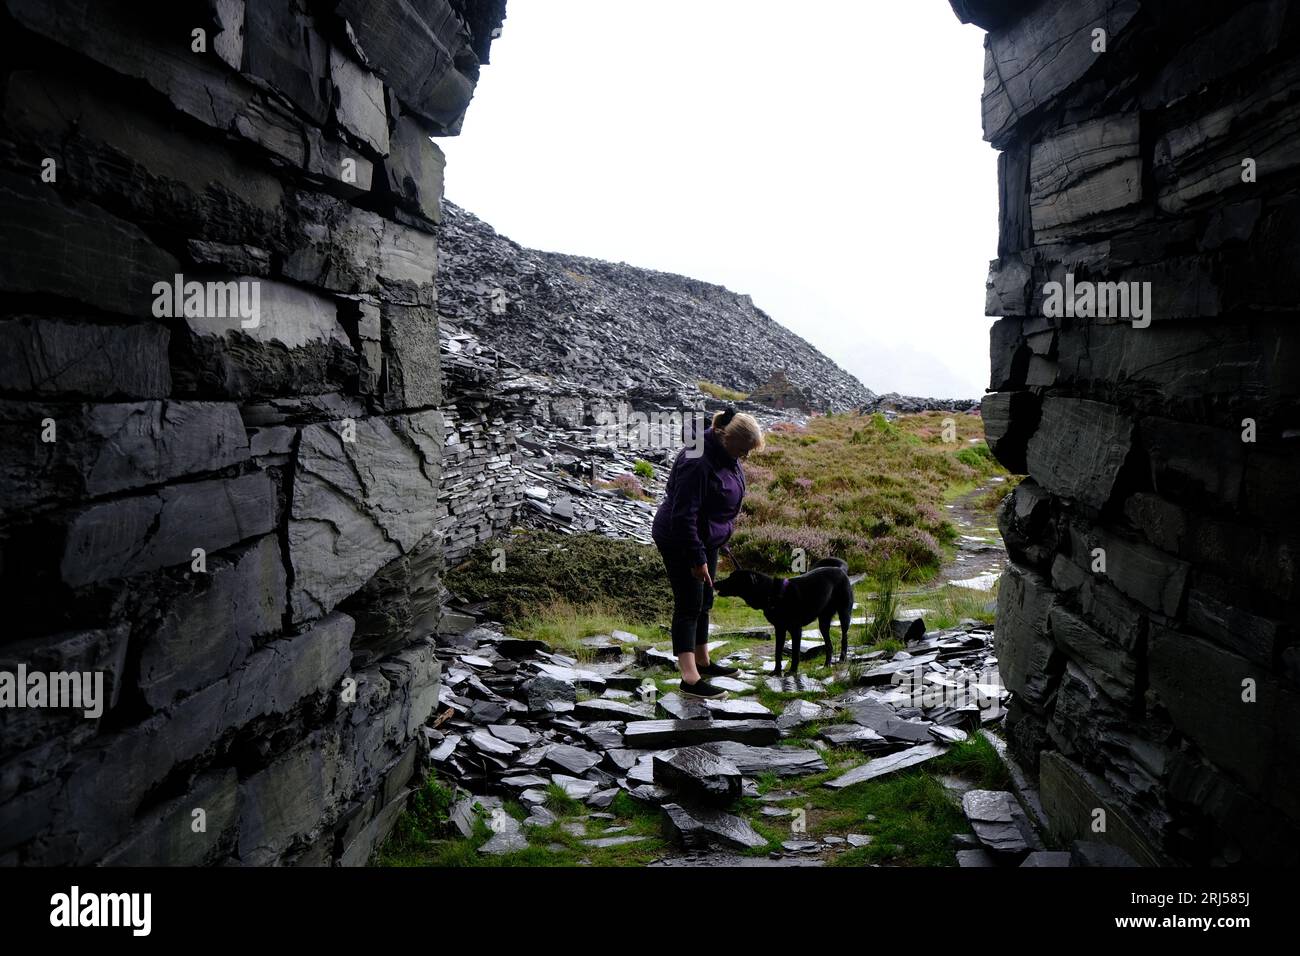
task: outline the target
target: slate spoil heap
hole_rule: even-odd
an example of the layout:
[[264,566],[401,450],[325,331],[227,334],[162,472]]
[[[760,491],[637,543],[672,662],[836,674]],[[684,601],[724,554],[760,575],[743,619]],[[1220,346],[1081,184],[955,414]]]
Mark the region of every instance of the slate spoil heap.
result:
[[[992,369],[983,415],[990,448],[1010,471],[1029,475],[1001,511],[1001,528],[1013,561],[1001,580],[996,631],[1003,678],[1015,694],[1008,721],[1009,745],[1037,778],[1053,828],[1063,840],[1089,836],[1101,810],[1107,822],[1103,839],[1145,864],[1296,865],[1300,860],[1300,446],[1300,284],[1300,7],[1285,0],[1233,4],[1210,0],[952,0],[961,18],[986,28],[983,133],[999,154],[1000,230],[988,282]],[[1149,314],[1114,318],[1047,317],[1043,299],[1069,283],[1149,284]]]
[[[675,672],[675,661],[667,650],[637,647],[635,635],[620,631],[583,640],[597,660],[582,664],[539,641],[513,638],[491,624],[440,638],[438,654],[444,664],[438,716],[425,730],[431,766],[461,791],[450,816],[463,836],[472,834],[477,805],[494,834],[479,852],[498,855],[527,847],[531,829],[557,822],[545,803],[552,782],[589,808],[588,819],[613,819],[607,809],[620,792],[661,808],[681,851],[659,861],[663,865],[761,864],[734,853],[768,843],[732,805],[739,796],[756,796],[755,777],[768,771],[790,780],[828,770],[818,750],[829,745],[855,748],[871,759],[824,782],[838,790],[925,763],[972,733],[1002,721],[1007,694],[997,680],[990,629],[969,622],[955,629],[926,634],[898,653],[851,651],[851,663],[861,673],[854,689],[829,699],[821,682],[807,675],[773,677],[774,658],[742,649],[725,658],[742,673],[716,681],[733,695],[725,701],[695,701],[671,692],[648,702],[643,685]],[[1013,796],[975,791],[964,796],[975,833],[953,837],[963,865],[1066,865],[1068,859],[1030,856],[1043,845]],[[769,856],[780,865],[818,865],[823,855],[870,843],[870,834],[827,834],[811,839],[796,832]],[[763,795],[762,818],[785,823],[797,794],[785,786]],[[747,696],[761,683],[776,691],[806,695],[789,701],[779,715]],[[589,847],[609,846],[645,839],[615,831],[582,840]],[[810,746],[787,741],[793,731],[815,720],[822,724]],[[518,799],[530,812],[522,823],[499,809],[506,798]],[[711,648],[721,648],[728,635],[719,631]],[[954,800],[970,787],[952,782]],[[743,632],[747,637],[771,630],[760,627]],[[583,822],[574,822],[576,835],[586,833]]]
[[[513,527],[541,527],[566,533],[591,532],[649,542],[655,504],[660,500],[672,463],[681,447],[681,417],[706,423],[723,403],[684,385],[666,392],[642,387],[616,392],[584,381],[527,369],[472,334],[444,320],[439,327],[444,381],[442,414],[447,428],[439,502],[444,509],[439,524],[445,558],[450,565],[462,559],[473,547]],[[765,429],[777,421],[805,424],[806,414],[744,401],[734,404],[754,415]],[[620,477],[633,479],[642,496],[633,498],[608,485]],[[652,465],[651,475],[635,475],[639,460]]]
[[771,319],[746,296],[695,279],[593,259],[528,249],[502,236],[473,215],[447,201],[440,233],[438,310],[445,320],[475,335],[529,371],[550,373],[597,389],[621,394],[646,389],[662,395],[697,394],[696,381],[704,380],[751,392],[781,372],[810,399],[812,410],[844,411],[865,404],[875,394],[805,341]]

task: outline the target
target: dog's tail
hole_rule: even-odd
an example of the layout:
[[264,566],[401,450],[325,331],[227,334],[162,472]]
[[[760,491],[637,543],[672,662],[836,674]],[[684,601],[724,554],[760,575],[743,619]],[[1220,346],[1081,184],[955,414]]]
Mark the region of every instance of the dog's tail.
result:
[[836,567],[842,570],[846,573],[848,572],[848,563],[842,559],[835,557],[827,557],[817,561],[813,566],[814,568],[825,567]]

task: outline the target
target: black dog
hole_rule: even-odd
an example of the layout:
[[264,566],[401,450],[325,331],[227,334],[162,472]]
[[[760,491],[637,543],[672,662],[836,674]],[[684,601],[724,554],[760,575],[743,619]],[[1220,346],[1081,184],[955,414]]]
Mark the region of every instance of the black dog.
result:
[[832,618],[838,613],[842,632],[840,662],[846,660],[849,628],[854,600],[853,589],[847,571],[847,563],[837,558],[826,558],[819,561],[806,573],[790,579],[780,579],[756,571],[738,570],[716,584],[716,595],[739,597],[752,607],[763,611],[767,620],[775,627],[776,639],[775,674],[781,675],[786,632],[792,635],[791,674],[797,674],[800,658],[800,647],[803,628],[816,619],[825,643],[826,665],[832,662],[833,647],[830,631]]

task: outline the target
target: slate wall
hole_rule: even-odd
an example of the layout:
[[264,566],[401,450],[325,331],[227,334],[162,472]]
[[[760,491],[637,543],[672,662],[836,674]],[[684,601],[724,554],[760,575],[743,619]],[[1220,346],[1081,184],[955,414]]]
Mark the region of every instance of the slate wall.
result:
[[[1300,540],[1300,328],[1300,3],[1276,0],[1226,4],[1209,0],[1044,0],[1036,3],[952,0],[960,17],[987,28],[983,128],[999,156],[1000,234],[988,284],[992,378],[983,409],[991,445],[1004,465],[1030,476],[1003,506],[1000,522],[1014,561],[1001,583],[996,637],[1003,676],[1017,697],[1008,725],[1013,749],[1038,772],[1042,798],[1060,834],[1116,842],[1143,863],[1295,863],[1300,857],[1300,651],[1297,640]],[[1069,273],[1078,282],[1151,282],[1152,315],[1048,317],[1045,299]]]
[[[6,0],[1,6],[0,257],[0,553],[4,615],[0,668],[105,672],[110,699],[101,717],[12,707],[0,711],[0,864],[129,863],[360,864],[392,826],[414,776],[423,724],[437,703],[439,668],[430,638],[441,602],[440,466],[444,444],[434,280],[444,157],[428,136],[456,134],[504,11],[504,0],[172,0],[168,2]],[[154,284],[229,281],[260,296],[256,326],[225,310],[160,316]]]

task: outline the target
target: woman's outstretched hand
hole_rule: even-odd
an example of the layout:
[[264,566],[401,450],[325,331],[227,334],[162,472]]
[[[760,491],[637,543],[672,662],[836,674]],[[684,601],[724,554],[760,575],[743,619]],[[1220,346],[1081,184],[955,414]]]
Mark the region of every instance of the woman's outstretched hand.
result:
[[703,582],[712,588],[713,584],[708,568],[707,564],[703,564],[692,569],[692,573],[694,577]]

